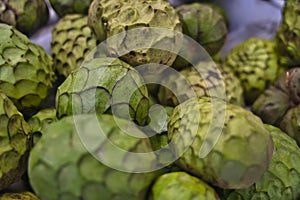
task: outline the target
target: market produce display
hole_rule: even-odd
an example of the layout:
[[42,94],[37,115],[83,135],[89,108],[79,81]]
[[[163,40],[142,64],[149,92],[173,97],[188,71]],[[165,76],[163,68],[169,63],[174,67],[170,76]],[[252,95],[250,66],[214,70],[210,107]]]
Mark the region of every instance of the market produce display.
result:
[[2,93],[0,93],[0,132],[1,149],[0,150],[0,190],[8,187],[12,184],[16,182],[20,181],[27,168],[27,161],[31,144],[31,127],[27,124],[22,115],[17,109],[14,105],[9,98]]
[[45,52],[43,48],[33,43],[23,34],[13,27],[5,24],[0,24],[0,38],[1,42],[0,49],[1,54],[0,61],[0,92],[4,93],[14,102],[18,109],[26,115],[31,112],[37,110],[41,104],[46,98],[53,85],[53,83],[56,78],[53,68],[52,58]]
[[204,182],[199,179],[188,174],[184,172],[174,172],[172,173],[164,174],[157,179],[152,187],[151,192],[152,192],[152,196],[151,200],[163,200],[167,199],[180,200],[184,199],[195,200],[199,199],[214,200],[218,200],[219,198],[217,194],[212,187],[211,187]]
[[292,68],[276,80],[275,84],[269,88],[256,100],[252,106],[252,111],[259,116],[267,123],[272,124],[279,127],[289,135],[296,140],[299,145],[300,143],[299,118],[300,116],[299,108],[300,100],[299,94],[300,78],[300,68]]
[[[215,1],[164,0],[0,0],[0,200],[208,200],[300,200],[300,71],[299,14],[300,0],[287,0],[282,11],[282,21],[273,39],[253,37],[237,45],[227,55],[223,55],[224,46],[232,37],[232,27],[226,11]],[[47,52],[30,37],[34,34],[51,34],[52,38],[47,41],[52,52]]]
[[89,7],[92,1],[93,0],[49,0],[51,4],[51,5],[57,14],[62,17],[63,16],[69,14],[87,14],[88,12]]
[[[187,171],[199,177],[213,185],[223,188],[232,189],[246,188],[250,186],[258,180],[268,167],[272,156],[273,148],[273,143],[270,135],[268,131],[263,125],[262,121],[255,115],[241,107],[230,104],[226,104],[223,100],[216,99],[214,103],[207,97],[202,97],[197,100],[193,99],[188,100],[175,108],[169,122],[168,129],[168,140],[174,140],[175,152],[183,152],[183,149],[188,149],[180,157],[177,161],[178,165]],[[215,135],[218,130],[221,130],[221,134],[213,148],[209,154],[203,158],[200,155],[201,148],[205,143],[212,144]],[[213,118],[222,116],[222,112],[226,113],[225,121],[218,127],[216,123],[210,133],[208,129]],[[198,121],[194,110],[198,108],[199,112]],[[243,131],[238,128],[238,124],[243,124]],[[199,126],[196,133],[192,131]],[[189,138],[194,138],[191,144]],[[214,112],[221,113],[215,116]],[[214,106],[217,111],[212,111]],[[206,138],[206,133],[211,135]]]
[[53,65],[58,74],[66,77],[73,71],[80,67],[85,58],[97,45],[96,37],[95,37],[90,29],[87,24],[88,17],[83,15],[77,14],[69,14],[60,19],[54,28],[52,32],[52,38],[51,45],[53,61]]
[[45,25],[46,25],[49,18],[49,11],[47,6],[45,0],[17,0],[19,1],[13,0],[0,0],[0,22],[8,24],[14,26],[23,33],[27,35],[31,35],[40,28]]
[[225,65],[233,70],[236,75],[240,78],[242,86],[244,90],[244,96],[246,103],[251,105],[259,95],[273,83],[277,77],[281,75],[284,72],[285,68],[281,66],[278,62],[278,56],[276,50],[276,43],[270,40],[259,38],[252,38],[236,46],[227,56],[225,61]]
[[[108,0],[95,0],[91,5],[89,11],[89,25],[99,41],[103,41],[123,31],[131,30],[135,28],[142,28],[153,27],[168,29],[171,31],[182,32],[182,27],[179,18],[174,8],[165,0],[127,0],[129,1],[119,0],[114,1]],[[107,45],[111,54],[119,56],[126,62],[134,66],[149,63],[158,63],[170,66],[176,58],[176,54],[171,52],[153,48],[144,48],[130,51],[130,52],[123,55],[123,49],[138,47],[145,45],[150,42],[137,38],[147,30],[143,29],[138,32],[131,34],[129,38],[126,34],[117,36],[123,38],[116,42],[114,40],[111,45],[109,39]],[[163,46],[168,46],[175,51],[178,51],[180,47],[180,37],[177,37],[175,33],[171,32],[171,35],[167,35],[167,30],[166,33],[161,33],[161,37],[152,38],[150,47]],[[154,30],[148,30],[149,34]]]
[[272,159],[269,168],[257,182],[249,188],[241,190],[236,190],[232,192],[228,191],[225,192],[229,193],[227,200],[234,200],[239,199],[243,200],[260,199],[282,199],[289,200],[298,199],[300,194],[300,188],[299,190],[300,182],[300,149],[297,145],[295,141],[279,129],[270,125],[264,125],[270,133],[272,137],[274,144],[274,150]]

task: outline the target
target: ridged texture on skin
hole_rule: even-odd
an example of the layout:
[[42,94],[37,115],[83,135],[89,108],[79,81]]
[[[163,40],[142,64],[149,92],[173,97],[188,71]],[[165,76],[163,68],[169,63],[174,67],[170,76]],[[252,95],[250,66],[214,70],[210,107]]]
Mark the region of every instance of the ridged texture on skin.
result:
[[281,24],[277,32],[277,36],[276,37],[278,45],[278,52],[280,59],[281,64],[282,64],[288,67],[294,66],[298,66],[300,63],[300,55],[299,51],[300,47],[300,20],[299,16],[300,8],[300,1],[298,0],[286,0],[285,2],[285,6],[283,10]]
[[252,104],[259,95],[268,87],[272,84],[275,80],[284,70],[283,68],[278,65],[278,57],[276,51],[276,43],[270,40],[258,38],[251,38],[240,44],[232,50],[227,56],[225,61],[225,65],[232,69],[239,78],[244,89],[244,97],[247,104]]
[[274,85],[267,89],[264,93],[260,95],[254,103],[251,108],[254,113],[262,118],[263,121],[281,128],[283,130],[289,135],[296,140],[299,145],[300,143],[300,131],[299,127],[300,117],[300,86],[299,82],[300,78],[300,68],[292,68],[284,74],[277,79]]
[[73,71],[80,67],[81,63],[83,62],[90,51],[96,47],[97,43],[96,39],[90,28],[88,26],[88,17],[78,14],[74,14],[72,15],[66,15],[65,17],[61,18],[52,31],[52,39],[51,43],[52,55],[54,63],[54,66],[58,74],[62,75],[66,77]]
[[[105,136],[110,140],[101,141],[97,140],[93,142],[93,152],[98,154],[103,151],[109,153],[109,142],[124,150],[123,155],[113,155],[114,158],[119,160],[126,164],[134,164],[129,161],[128,152],[144,153],[152,151],[148,138],[141,139],[131,136],[120,130],[111,115],[102,115],[98,117],[99,124],[95,123],[88,123],[96,116],[90,115],[81,115],[77,117],[76,126],[73,117],[67,117],[55,123],[50,125],[45,134],[32,150],[30,155],[29,164],[29,177],[33,188],[37,195],[42,199],[68,199],[77,200],[81,199],[88,200],[105,200],[120,199],[141,200],[146,199],[147,192],[154,179],[161,175],[163,170],[146,173],[128,173],[119,171],[111,168],[103,164],[92,156],[82,144],[77,132],[77,127],[82,127],[92,138],[99,137],[97,130],[97,126],[101,126]],[[124,120],[119,120],[124,126],[129,125],[128,121]],[[145,163],[141,165],[151,165],[154,163]],[[134,165],[138,169],[140,164]],[[156,158],[153,152],[152,157]]]
[[222,15],[220,15],[218,11],[214,10],[213,7],[204,4],[196,3],[192,3],[194,4],[182,5],[176,8],[178,14],[181,22],[182,23],[183,33],[189,36],[198,42],[211,56],[216,54],[221,49],[225,42],[227,34],[227,29],[226,22]]
[[258,181],[254,185],[247,189],[234,191],[225,199],[230,200],[251,200],[255,199],[274,200],[294,200],[299,199],[300,195],[300,150],[295,141],[279,129],[270,125],[265,125],[269,131],[273,139],[274,143],[274,150],[272,160],[268,169]]
[[[145,85],[143,86],[143,81],[137,71],[129,65],[119,59],[111,58],[99,58],[85,64],[77,71],[68,76],[64,83],[58,88],[56,99],[57,117],[60,118],[67,115],[87,113],[103,113],[111,111],[111,106],[114,105],[114,114],[122,118],[126,118],[130,117],[137,121],[140,125],[146,123],[148,112],[149,102],[147,89]],[[130,116],[127,115],[129,111]]]
[[[226,109],[223,101],[215,99],[212,105],[212,99],[203,96],[195,102],[195,99],[191,99],[176,107],[170,119],[168,127],[168,136],[170,141],[174,141],[174,147],[176,152],[182,152],[187,149],[177,162],[179,166],[190,173],[200,177],[203,180],[218,187],[228,189],[239,189],[248,187],[258,180],[266,170],[269,165],[272,155],[273,145],[271,137],[260,119],[248,111],[241,107],[230,104],[226,104]],[[218,129],[221,133],[216,142],[209,154],[203,158],[199,157],[201,148],[211,144],[216,138]],[[221,117],[223,112],[227,112],[223,126]],[[213,131],[208,133],[208,128],[213,125]],[[214,116],[213,120],[212,107],[217,111]],[[199,109],[200,115],[197,120],[197,111],[194,109]],[[209,138],[204,140],[207,133]],[[194,129],[199,126],[198,130]]]
[[33,43],[24,35],[11,26],[4,24],[0,24],[0,91],[6,94],[10,98],[11,98],[19,110],[24,114],[32,110],[36,110],[47,96],[51,88],[55,79],[55,75],[52,68],[52,58],[39,46]]
[[[99,41],[103,41],[112,36],[127,30],[131,30],[135,28],[146,28],[156,27],[168,29],[170,31],[174,31],[181,32],[182,28],[177,14],[174,8],[165,0],[117,0],[113,1],[109,0],[94,0],[89,9],[89,25],[96,35]],[[147,33],[151,35],[151,31],[147,30],[145,31],[140,31],[127,37],[128,33],[122,35],[120,40],[122,44],[114,44],[115,41],[107,44],[110,52],[112,55],[121,56],[122,59],[133,66],[149,63],[155,63],[164,64],[170,66],[174,61],[176,57],[174,53],[167,51],[155,49],[155,46],[160,45],[169,47],[176,52],[181,47],[179,37],[175,37],[174,33],[167,35],[161,31],[161,36],[150,40],[142,36],[147,37]],[[142,49],[132,51],[124,55],[120,55],[123,49],[128,49],[130,50],[135,47],[141,47]],[[154,48],[145,48],[146,45]]]
[[49,13],[47,5],[45,0],[0,0],[0,22],[12,25],[25,34],[30,35],[44,25],[46,25],[49,18]]
[[56,109],[52,108],[47,108],[49,109],[45,109],[41,110],[29,119],[28,122],[32,129],[33,141],[34,144],[38,143],[37,142],[43,134],[45,130],[48,126],[56,121],[57,121],[56,114]]
[[[161,103],[165,105],[174,106],[178,105],[178,97],[186,100],[194,96],[190,92],[195,92],[197,97],[211,96],[211,91],[214,90],[218,91],[218,89],[224,87],[226,94],[226,101],[230,103],[243,106],[244,105],[243,94],[243,89],[241,86],[240,81],[230,69],[224,66],[217,64],[218,69],[222,76],[223,77],[215,77],[219,75],[212,71],[209,73],[202,74],[194,67],[187,67],[180,71],[183,77],[173,76],[168,76],[162,81],[162,85],[169,85],[171,86],[170,90],[165,87],[160,87],[158,94],[158,98]],[[202,65],[208,65],[215,66],[215,62],[200,62],[198,65],[200,69]],[[184,89],[182,86],[187,85],[183,82],[185,82],[187,80],[191,90]],[[203,77],[203,76],[205,76],[205,82]],[[222,89],[219,89],[220,93]],[[223,97],[220,95],[221,99]]]
[[88,12],[89,7],[92,1],[93,0],[50,0],[51,5],[57,14],[61,17],[68,14],[85,14],[85,16]]
[[19,192],[17,193],[6,193],[0,196],[0,200],[38,200],[40,199],[33,194],[34,193],[28,192]]
[[165,200],[169,199],[176,200],[198,200],[202,199],[209,200],[218,200],[219,198],[217,194],[214,189],[201,180],[188,174],[184,172],[174,172],[172,173],[164,174],[157,179],[152,187],[152,196],[151,200]]
[[27,168],[27,161],[30,145],[30,127],[25,121],[22,114],[21,114],[10,100],[2,93],[0,93],[0,190],[5,189],[14,183],[20,181],[22,176]]

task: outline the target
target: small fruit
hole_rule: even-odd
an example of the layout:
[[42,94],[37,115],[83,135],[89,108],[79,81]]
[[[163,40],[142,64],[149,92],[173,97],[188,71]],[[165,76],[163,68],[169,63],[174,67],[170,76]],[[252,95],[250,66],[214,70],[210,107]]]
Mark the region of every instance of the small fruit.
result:
[[86,15],[88,12],[89,7],[92,1],[93,0],[50,0],[51,5],[57,14],[61,17],[68,14],[82,14]]
[[218,200],[219,198],[217,194],[214,189],[207,184],[201,180],[188,174],[184,172],[171,172],[173,173],[168,173],[161,176],[157,179],[152,187],[151,192],[152,190],[152,196],[151,200],[165,200],[169,199],[176,200],[191,200],[195,199],[200,200],[200,199],[211,200]]

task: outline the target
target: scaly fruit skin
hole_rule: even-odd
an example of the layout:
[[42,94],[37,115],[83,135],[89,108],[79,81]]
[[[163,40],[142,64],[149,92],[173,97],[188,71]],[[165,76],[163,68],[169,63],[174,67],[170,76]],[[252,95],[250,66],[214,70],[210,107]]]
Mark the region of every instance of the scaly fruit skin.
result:
[[[165,105],[173,106],[177,106],[179,103],[177,98],[186,100],[194,96],[194,92],[197,97],[210,96],[212,90],[218,91],[219,97],[222,98],[222,90],[224,87],[226,94],[226,102],[242,106],[244,105],[243,93],[243,89],[240,85],[240,81],[230,69],[217,63],[217,68],[219,70],[220,76],[213,71],[215,65],[216,66],[215,62],[207,62],[203,61],[197,64],[198,69],[202,68],[205,64],[209,70],[211,65],[212,71],[204,74],[202,74],[194,67],[187,67],[180,71],[180,73],[184,77],[178,77],[178,75],[171,75],[166,78],[162,81],[162,85],[169,85],[172,87],[170,89],[160,86],[158,94],[158,98],[161,103]],[[187,83],[185,83],[187,81],[190,88],[186,89],[181,88]]]
[[[103,131],[103,135],[108,138],[102,141],[98,140],[94,140],[92,151],[98,155],[101,152],[110,152],[109,144],[112,143],[124,151],[123,155],[118,155],[114,154],[113,157],[125,165],[130,163],[130,157],[129,152],[136,153],[144,153],[149,152],[155,160],[155,155],[152,151],[148,137],[141,139],[129,135],[121,130],[116,123],[112,115],[98,115],[98,123],[90,123],[95,116],[93,115],[78,115],[75,123],[73,116],[66,117],[55,123],[51,124],[44,135],[32,150],[30,154],[29,165],[29,176],[32,187],[38,196],[42,199],[70,199],[75,200],[79,199],[90,200],[100,200],[120,199],[141,200],[145,199],[149,188],[154,179],[161,175],[164,170],[160,170],[146,173],[132,173],[122,172],[111,168],[103,164],[98,160],[84,147],[78,133],[80,126],[88,135],[87,137],[97,138],[99,134],[96,130],[99,125]],[[118,123],[122,123],[125,126],[130,124],[128,121],[119,119]],[[146,162],[142,165],[151,165],[154,163]],[[139,170],[139,164],[133,166]]]
[[[170,35],[168,35],[162,31],[158,37],[147,40],[147,38],[143,38],[143,36],[151,35],[153,30],[149,30],[148,28],[163,28],[170,32],[172,31],[181,32],[182,30],[178,15],[173,7],[165,0],[125,0],[127,1],[119,0],[114,1],[108,0],[95,0],[91,5],[89,11],[89,25],[96,35],[98,40],[101,42],[112,36],[122,32],[123,36],[117,36],[125,39],[117,42],[122,44],[114,44],[115,41],[110,42],[108,41],[107,45],[110,53],[115,56],[121,56],[122,59],[134,67],[142,64],[155,63],[171,66],[176,57],[175,53],[155,48],[157,45],[165,47],[166,46],[175,51],[175,52],[179,50],[181,42],[180,37],[175,37],[175,32]],[[125,33],[125,31],[134,29],[137,28],[144,28],[143,30],[135,33]],[[122,50],[130,49],[132,51],[123,55]],[[133,50],[138,47],[142,49]]]
[[286,0],[285,5],[283,11],[281,24],[277,32],[276,39],[276,40],[278,44],[278,52],[281,64],[286,66],[289,67],[294,66],[298,66],[300,63],[300,54],[298,50],[300,47],[300,20],[299,16],[300,6],[300,1],[298,0]]
[[88,12],[89,7],[92,2],[92,0],[50,0],[51,5],[55,11],[60,17],[64,16],[68,14],[82,14],[86,15]]
[[29,119],[28,122],[32,129],[33,143],[36,144],[40,138],[43,134],[43,133],[48,126],[56,121],[57,121],[56,114],[56,109],[52,108],[47,108],[49,109],[45,109],[41,110]]
[[257,182],[249,188],[242,190],[236,190],[230,193],[226,200],[250,200],[254,199],[275,200],[294,200],[299,199],[300,195],[300,150],[295,141],[279,129],[270,125],[264,125],[269,131],[273,139],[274,145],[274,150],[272,159],[269,168]]
[[[175,108],[168,125],[168,133],[169,141],[174,141],[175,152],[184,152],[176,163],[185,170],[199,177],[203,180],[218,187],[228,189],[234,189],[247,188],[259,179],[266,170],[269,165],[272,156],[273,146],[271,137],[260,119],[250,112],[241,107],[230,104],[218,99],[211,99],[206,97],[202,97],[197,100],[191,99],[179,105]],[[216,138],[217,140],[211,151],[204,157],[200,157],[200,150],[213,143]],[[216,122],[222,122],[220,118],[225,111],[226,113],[224,124]],[[208,133],[208,128],[213,125],[213,131]],[[199,121],[197,118],[197,111],[194,109],[199,109]],[[222,132],[220,136],[216,135],[218,130]],[[214,115],[212,111],[212,107],[216,110]],[[207,133],[208,138],[204,139]],[[193,129],[198,126],[198,130]]]
[[17,109],[8,97],[7,97],[2,93],[0,93],[0,145],[1,143],[0,152],[0,190],[5,189],[14,183],[20,181],[23,175],[27,168],[27,163],[28,155],[31,143],[30,140],[30,126],[26,122],[23,117],[23,116]]
[[182,5],[176,8],[178,14],[181,22],[182,23],[183,33],[189,36],[195,40],[212,56],[216,54],[221,49],[225,42],[227,35],[227,29],[226,22],[222,15],[212,7],[204,4],[196,3],[192,3],[194,4]]
[[0,196],[0,200],[38,200],[40,199],[33,194],[34,193],[29,192],[25,191],[27,192],[10,193],[6,193]]
[[184,172],[174,172],[172,173],[164,174],[157,179],[152,187],[151,192],[152,190],[152,196],[151,200],[165,200],[169,199],[176,200],[197,200],[201,199],[210,200],[218,200],[219,198],[217,194],[212,187],[211,187],[204,182],[199,179],[188,174]]
[[225,65],[233,70],[240,79],[244,90],[244,97],[247,104],[252,104],[259,95],[268,87],[274,82],[277,77],[281,75],[285,68],[280,67],[278,63],[278,58],[276,50],[276,43],[270,40],[259,38],[250,38],[231,50],[227,56],[225,61]]
[[30,111],[38,109],[41,104],[48,94],[52,86],[55,79],[55,75],[52,68],[52,58],[39,46],[33,43],[24,35],[13,27],[5,24],[0,24],[0,91],[6,94],[9,98],[13,100],[19,111],[25,114]]
[[18,30],[27,35],[31,35],[33,33],[41,27],[46,24],[49,18],[49,11],[46,2],[43,0],[0,0],[0,22],[15,26]]
[[276,80],[275,84],[260,95],[254,103],[251,108],[254,113],[262,118],[263,121],[281,128],[284,131],[290,136],[296,140],[299,145],[300,143],[300,105],[300,86],[299,82],[300,78],[300,68],[292,68],[285,73]]
[[122,118],[127,118],[128,111],[132,118],[142,125],[147,121],[149,102],[147,89],[137,71],[125,62],[115,58],[97,58],[85,64],[79,69],[70,75],[58,89],[56,99],[57,117],[60,118],[67,115],[87,113],[102,113],[111,112],[112,105],[114,114]]
[[97,46],[97,42],[94,35],[88,26],[88,17],[78,14],[71,14],[65,16],[61,18],[52,31],[52,37],[51,46],[52,54],[55,70],[61,75],[66,77],[73,71],[80,67],[81,63],[85,60],[85,58],[88,54],[93,49]]

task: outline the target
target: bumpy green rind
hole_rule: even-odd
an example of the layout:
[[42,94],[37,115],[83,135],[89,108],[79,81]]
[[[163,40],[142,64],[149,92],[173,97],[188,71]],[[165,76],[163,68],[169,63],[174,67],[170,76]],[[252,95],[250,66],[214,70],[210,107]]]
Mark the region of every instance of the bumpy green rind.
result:
[[[273,146],[271,137],[260,119],[249,111],[241,107],[229,104],[221,100],[202,97],[197,100],[191,99],[179,105],[175,108],[170,120],[168,127],[168,133],[169,141],[174,141],[174,151],[179,153],[184,152],[179,159],[176,163],[183,169],[199,177],[205,181],[220,188],[233,189],[247,188],[259,179],[266,170],[269,165],[272,156]],[[201,149],[208,153],[205,157],[202,157]],[[211,126],[211,132],[207,132]],[[224,123],[221,122],[224,116]],[[212,147],[211,151],[207,151]],[[218,131],[221,133],[219,136]]]
[[[107,44],[109,51],[112,55],[120,57],[125,61],[135,67],[142,64],[157,63],[170,66],[174,61],[176,57],[176,53],[159,49],[155,47],[165,47],[176,52],[181,46],[181,37],[175,36],[175,32],[181,32],[182,30],[181,24],[178,16],[174,8],[165,0],[143,0],[139,1],[133,0],[118,0],[114,1],[108,0],[95,0],[91,5],[89,11],[89,25],[99,41],[103,41],[119,33],[123,32],[117,39],[109,40]],[[164,28],[166,31],[160,30],[158,37],[148,38],[154,32],[146,28]],[[136,28],[145,28],[134,33],[125,33],[124,31],[135,29]],[[128,50],[131,52],[126,52]]]
[[277,77],[281,75],[284,70],[278,63],[278,56],[276,50],[276,43],[270,40],[259,38],[250,38],[231,50],[227,56],[225,60],[225,65],[233,70],[237,76],[240,78],[242,86],[244,90],[244,97],[247,104],[252,104],[259,95],[275,81]]
[[31,35],[33,33],[41,27],[46,24],[49,18],[49,13],[47,5],[45,0],[2,0],[0,3],[0,22],[15,26],[18,30],[27,35]]
[[24,119],[23,116],[17,109],[8,97],[7,97],[2,93],[0,93],[0,190],[5,189],[14,183],[20,181],[23,175],[27,168],[27,163],[28,155],[30,148],[31,144],[30,139],[30,133],[31,129]]
[[202,199],[209,200],[218,200],[219,198],[217,194],[212,187],[207,184],[201,180],[188,174],[184,172],[174,172],[172,173],[164,174],[157,179],[152,187],[151,192],[152,192],[152,196],[151,200],[164,200],[168,199],[177,200],[184,200],[182,199],[191,200],[198,200]]
[[60,17],[64,16],[68,14],[82,14],[86,15],[88,12],[89,7],[92,2],[92,0],[50,0],[51,5],[55,11]]
[[292,68],[285,73],[276,80],[275,84],[258,97],[258,98],[254,103],[251,108],[254,113],[261,117],[264,122],[274,125],[281,128],[284,131],[290,136],[296,140],[299,145],[300,143],[300,133],[299,129],[300,115],[300,95],[299,97],[300,86],[299,82],[300,78],[300,68]]
[[[83,139],[90,141],[93,145],[88,147],[90,151],[99,156],[102,152],[111,153],[111,155],[105,154],[107,158],[112,158],[111,162],[114,163],[114,159],[124,165],[130,165],[138,170],[142,165],[153,166],[152,160],[144,163],[131,163],[129,152],[138,153],[143,153],[150,152],[146,154],[155,160],[155,156],[152,150],[148,138],[141,139],[129,135],[121,130],[116,123],[112,115],[104,115],[98,116],[98,123],[89,123],[96,117],[93,115],[80,115],[76,117],[76,123],[72,116],[66,117],[55,123],[51,124],[44,135],[32,150],[30,154],[29,165],[29,178],[32,186],[36,194],[42,199],[70,199],[75,200],[79,199],[90,200],[100,200],[123,199],[140,200],[145,199],[150,186],[154,179],[162,174],[162,170],[145,173],[129,173],[116,170],[109,167],[103,164],[98,160],[83,146],[81,137],[90,137]],[[125,151],[121,154],[114,154],[110,146],[112,144]],[[100,126],[103,132],[104,140],[95,140],[92,138],[102,138],[100,133],[96,131]],[[119,119],[118,122],[125,126],[131,125],[128,121]],[[84,131],[79,138],[79,131]]]
[[33,43],[24,35],[11,26],[4,24],[0,24],[0,91],[6,94],[15,104],[20,111],[24,114],[32,110],[37,110],[43,101],[47,96],[52,86],[55,79],[55,75],[52,67],[52,58],[39,46]]
[[56,99],[57,117],[61,118],[64,116],[75,114],[90,113],[103,113],[112,112],[119,117],[129,119],[130,117],[135,120],[140,124],[143,124],[147,121],[149,102],[147,89],[137,71],[125,62],[115,58],[97,58],[85,64],[78,70],[71,74],[58,89]]
[[25,191],[26,192],[10,193],[6,193],[0,196],[0,200],[38,200],[40,199],[33,194],[33,193]]
[[300,1],[298,0],[286,0],[285,5],[283,9],[281,25],[277,31],[276,38],[276,40],[278,44],[278,52],[281,64],[286,66],[289,67],[294,66],[298,66],[300,63],[300,55],[299,51],[300,45],[300,20],[299,16],[300,6]]
[[36,114],[29,119],[28,122],[32,129],[33,144],[34,143],[35,145],[43,134],[45,130],[48,126],[56,121],[57,121],[56,114],[56,109],[52,108],[47,108],[49,109],[45,109],[41,110]]
[[[226,101],[230,103],[242,106],[244,105],[243,93],[243,89],[241,86],[240,81],[230,69],[225,66],[221,66],[221,64],[217,64],[217,65],[213,62],[205,62],[203,61],[198,64],[197,68],[193,67],[187,67],[180,71],[181,76],[176,75],[172,76],[168,76],[162,81],[162,85],[159,89],[158,96],[159,101],[164,105],[175,106],[179,104],[178,99],[186,100],[194,96],[200,97],[213,95],[211,91],[213,90],[217,91],[218,97],[221,98],[225,97]],[[211,70],[206,73],[201,74],[201,72],[196,69],[201,69],[203,65],[207,65],[208,71],[211,67]],[[214,72],[214,66],[216,66],[218,70],[218,74]],[[187,84],[190,88],[187,89],[183,88]],[[164,85],[171,86],[171,88],[164,87]],[[224,90],[224,95],[221,94],[223,88]]]
[[277,200],[294,200],[299,199],[300,195],[300,150],[295,141],[279,129],[270,125],[264,125],[269,131],[273,139],[274,145],[274,150],[272,159],[269,168],[257,182],[249,188],[242,190],[236,190],[230,193],[226,200],[250,200],[254,199]]
[[226,22],[222,15],[212,7],[204,4],[196,3],[191,4],[183,5],[176,8],[178,14],[183,28],[183,33],[189,36],[195,40],[212,56],[219,52],[225,42],[227,34],[227,29]]
[[88,26],[88,17],[83,15],[77,14],[73,14],[71,15],[67,15],[60,19],[52,31],[52,39],[51,44],[52,54],[55,70],[61,75],[66,77],[73,71],[80,67],[81,63],[83,62],[90,51],[96,47],[97,43],[96,39],[90,28]]

